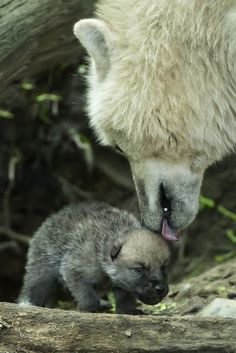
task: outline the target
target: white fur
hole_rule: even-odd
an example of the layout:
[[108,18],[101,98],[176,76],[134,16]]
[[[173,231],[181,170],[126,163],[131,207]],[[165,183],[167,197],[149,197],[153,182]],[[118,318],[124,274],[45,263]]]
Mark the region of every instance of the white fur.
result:
[[87,19],[79,21],[75,24],[74,29],[74,35],[80,40],[83,45],[87,50],[93,59],[93,63],[94,65],[93,70],[96,71],[96,78],[99,77],[100,79],[104,78],[108,70],[110,65],[109,54],[109,50],[113,45],[114,39],[111,32],[107,26],[104,22],[96,19]]
[[166,197],[171,200],[172,216],[172,225],[178,230],[183,228],[193,220],[197,213],[199,205],[198,201],[198,197],[202,180],[203,174],[192,171],[187,161],[183,160],[181,164],[174,162],[169,162],[165,160],[149,159],[145,159],[140,161],[131,161],[131,166],[136,188],[139,192],[139,181],[143,182],[145,191],[148,199],[148,206],[144,204],[145,202],[139,194],[140,205],[145,223],[151,228],[158,229],[162,221],[163,216],[163,212],[160,211],[161,206],[159,202],[160,196],[160,184],[166,192]]
[[22,299],[24,300],[20,300],[18,304],[20,308],[21,307],[24,308],[30,307],[33,305],[26,299]]
[[[191,184],[192,174],[198,174],[200,182],[205,168],[235,149],[236,135],[236,0],[203,0],[119,0],[115,1],[101,0],[98,5],[96,13],[99,23],[97,29],[100,30],[101,23],[105,23],[107,27],[103,33],[105,39],[110,36],[115,40],[105,42],[108,46],[107,57],[109,61],[109,68],[101,81],[93,65],[91,65],[88,77],[89,88],[88,93],[88,111],[91,124],[104,144],[119,145],[125,152],[130,162],[142,165],[144,161],[155,160],[167,166],[168,172],[162,173],[162,169],[152,168],[145,175],[150,210],[155,209],[155,197],[162,177],[174,188],[174,180],[179,181],[182,174],[187,184]],[[178,197],[186,202],[186,207],[195,208],[197,200],[187,206],[187,189],[179,192]],[[198,184],[192,193],[197,197],[200,189]],[[182,166],[186,172],[186,165],[188,170],[184,175],[179,172]],[[169,165],[179,165],[170,172]],[[96,55],[92,55],[93,61],[96,60]],[[89,46],[84,44],[89,51]]]
[[110,54],[111,68],[104,82],[97,82],[95,73],[91,71],[89,97],[89,112],[92,124],[104,140],[108,139],[110,143],[112,137],[126,147],[127,151],[132,155],[138,143],[142,145],[142,155],[146,154],[150,156],[160,153],[171,158],[182,159],[182,155],[187,153],[192,159],[200,154],[207,155],[209,164],[218,159],[234,148],[236,132],[236,56],[236,14],[235,9],[236,1],[228,1],[208,0],[204,1],[148,0],[120,0],[115,3],[108,1],[101,1],[97,12],[99,17],[108,24],[117,37],[116,47],[111,49]]

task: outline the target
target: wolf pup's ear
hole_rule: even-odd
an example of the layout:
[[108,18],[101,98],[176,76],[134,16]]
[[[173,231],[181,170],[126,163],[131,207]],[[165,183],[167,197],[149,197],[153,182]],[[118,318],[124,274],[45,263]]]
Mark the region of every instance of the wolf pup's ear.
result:
[[122,248],[123,244],[118,244],[120,245],[115,245],[113,246],[111,251],[110,254],[111,260],[114,261],[118,256]]
[[94,61],[97,72],[99,75],[104,77],[108,70],[110,65],[109,52],[113,45],[114,39],[114,35],[108,27],[105,22],[97,19],[85,19],[77,22],[74,26],[74,34],[79,40],[84,47],[88,52]]

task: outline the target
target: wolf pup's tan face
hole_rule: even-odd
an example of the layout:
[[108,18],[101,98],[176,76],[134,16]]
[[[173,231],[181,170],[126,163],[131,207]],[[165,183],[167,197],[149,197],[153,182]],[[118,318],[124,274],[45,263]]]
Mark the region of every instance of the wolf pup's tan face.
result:
[[116,146],[124,152],[131,165],[143,220],[146,226],[161,233],[166,239],[175,240],[177,232],[187,226],[195,217],[198,211],[199,195],[204,171],[210,165],[224,156],[235,146],[236,126],[236,47],[235,43],[236,23],[235,1],[161,0],[132,0],[104,1],[100,0],[97,12],[99,19],[80,20],[74,27],[74,33],[91,56],[88,80],[88,111],[91,123],[103,144]]
[[168,293],[167,268],[170,254],[167,245],[162,237],[149,231],[144,229],[142,230],[136,230],[131,233],[128,233],[125,241],[116,245],[111,252],[111,257],[110,261],[107,265],[105,270],[112,281],[113,285],[132,293],[140,300],[144,303],[152,305],[159,303]]

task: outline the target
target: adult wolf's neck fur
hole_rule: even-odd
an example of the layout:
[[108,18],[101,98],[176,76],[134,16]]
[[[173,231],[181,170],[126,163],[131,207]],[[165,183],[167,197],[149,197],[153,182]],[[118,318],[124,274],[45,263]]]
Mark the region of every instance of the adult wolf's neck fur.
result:
[[[236,1],[200,0],[129,0],[107,1],[99,1],[97,8],[97,16],[109,24],[117,36],[116,46],[111,58],[111,69],[118,73],[121,80],[119,88],[121,92],[126,90],[123,86],[129,87],[130,93],[138,109],[133,109],[130,99],[119,104],[122,108],[121,114],[113,114],[113,108],[117,113],[117,108],[113,102],[106,102],[108,111],[112,112],[110,122],[103,120],[107,128],[110,123],[113,129],[121,130],[124,126],[131,139],[143,141],[146,135],[155,141],[159,135],[159,144],[163,146],[163,151],[167,148],[183,148],[183,153],[203,150],[207,155],[210,162],[220,159],[234,147],[236,139]],[[127,114],[124,113],[127,105]]]

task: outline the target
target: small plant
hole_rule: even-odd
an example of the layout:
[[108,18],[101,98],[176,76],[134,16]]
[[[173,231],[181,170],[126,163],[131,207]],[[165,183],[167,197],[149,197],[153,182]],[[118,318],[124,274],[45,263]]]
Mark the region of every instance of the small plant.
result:
[[36,102],[41,103],[46,101],[53,102],[57,102],[61,101],[62,97],[56,94],[48,93],[42,93],[44,94],[37,95],[35,98]]
[[28,91],[32,91],[35,87],[35,86],[32,82],[28,81],[25,81],[25,80],[21,82],[21,88],[24,90]]
[[89,138],[83,134],[79,132],[74,128],[69,128],[68,130],[68,134],[69,136],[75,144],[83,153],[87,166],[90,171],[92,171],[94,164],[94,157],[92,148],[92,144]]
[[8,119],[12,119],[14,118],[14,114],[12,112],[8,111],[9,110],[0,109],[0,118]]
[[[212,199],[205,197],[207,196],[201,195],[200,198],[200,209],[203,210],[207,208],[214,209],[222,216],[226,217],[232,221],[236,224],[236,213],[233,212],[220,205],[216,205],[216,202]],[[232,258],[236,256],[236,250],[233,250],[225,254],[215,256],[215,261],[219,263],[219,262],[223,262]],[[233,230],[234,229],[227,229],[225,232],[226,237],[234,244],[236,244],[236,236]]]

